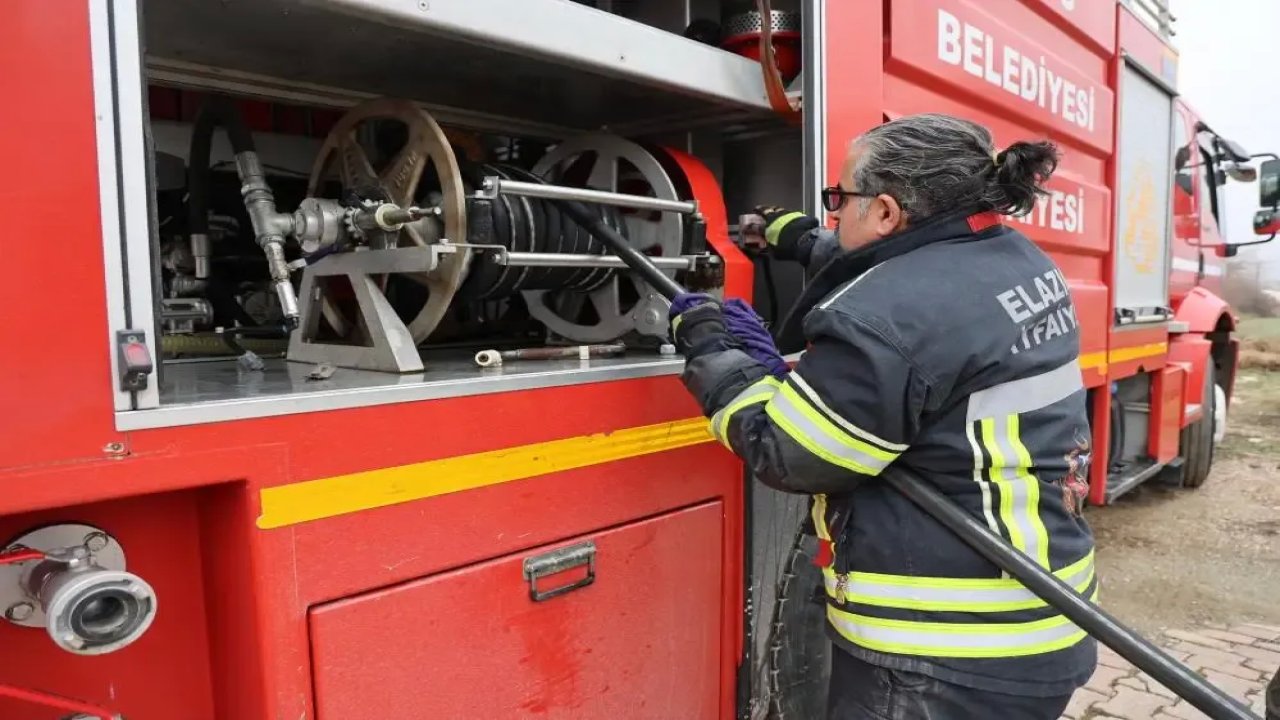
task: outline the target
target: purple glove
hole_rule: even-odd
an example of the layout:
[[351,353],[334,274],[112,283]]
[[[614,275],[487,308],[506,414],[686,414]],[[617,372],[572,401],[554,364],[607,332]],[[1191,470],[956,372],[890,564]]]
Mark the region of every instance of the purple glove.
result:
[[669,312],[669,318],[674,320],[678,316],[684,313],[699,304],[710,302],[714,304],[715,300],[707,294],[695,293],[683,293],[675,297],[672,302]]
[[748,304],[737,298],[726,301],[723,307],[726,328],[744,345],[746,351],[751,357],[765,366],[771,374],[777,377],[783,377],[789,373],[790,368],[780,355],[770,333],[764,326],[762,320]]

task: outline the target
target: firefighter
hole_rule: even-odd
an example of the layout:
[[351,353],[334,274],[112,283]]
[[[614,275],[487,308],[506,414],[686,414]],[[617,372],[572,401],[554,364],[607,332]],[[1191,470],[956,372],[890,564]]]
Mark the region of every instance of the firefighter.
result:
[[[823,204],[839,221],[834,233],[800,213],[765,207],[763,242],[776,256],[809,265],[811,278],[775,342],[749,305],[693,293],[676,297],[672,307],[673,338],[686,359],[682,380],[711,421],[711,434],[742,458],[751,474],[774,489],[810,495],[827,598],[827,630],[835,646],[827,705],[829,718],[1056,719],[1096,668],[1096,642],[1015,580],[1008,577],[877,477],[896,472],[929,483],[1020,550],[1087,597],[1097,596],[1092,533],[1081,516],[1091,449],[1076,316],[1066,281],[1049,257],[1001,218],[1031,211],[1059,160],[1050,142],[1018,142],[997,153],[987,129],[955,117],[925,113],[875,127],[851,143],[837,186],[822,191]],[[780,354],[806,348],[793,370]]]

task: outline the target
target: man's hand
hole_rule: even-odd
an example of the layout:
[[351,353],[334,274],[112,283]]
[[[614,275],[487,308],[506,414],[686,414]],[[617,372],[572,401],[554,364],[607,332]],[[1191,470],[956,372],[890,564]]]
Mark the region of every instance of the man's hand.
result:
[[675,297],[672,304],[671,313],[674,339],[678,349],[688,359],[719,350],[740,349],[765,366],[770,373],[778,377],[786,376],[790,369],[778,352],[771,336],[760,318],[748,304],[738,299],[732,299],[723,305],[706,294],[686,294]]
[[804,234],[820,226],[818,220],[799,212],[773,206],[756,206],[755,211],[764,220],[763,239],[768,246],[777,250],[781,256],[787,257],[794,256],[796,244]]

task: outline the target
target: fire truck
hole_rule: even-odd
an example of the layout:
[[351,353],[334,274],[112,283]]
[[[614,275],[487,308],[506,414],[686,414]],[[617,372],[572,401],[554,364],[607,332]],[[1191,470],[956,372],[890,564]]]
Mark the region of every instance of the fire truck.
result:
[[[735,241],[732,221],[762,202],[822,214],[818,190],[833,183],[850,139],[884,120],[925,111],[953,113],[989,126],[1000,144],[1047,136],[1064,151],[1047,198],[1016,224],[1059,262],[1065,286],[1024,288],[1007,302],[1030,309],[1059,292],[1071,292],[1077,314],[1025,329],[1029,343],[1078,325],[1092,414],[1091,503],[1104,504],[1151,477],[1195,487],[1206,480],[1236,374],[1235,316],[1219,294],[1224,259],[1237,251],[1221,234],[1223,183],[1261,179],[1265,206],[1254,226],[1272,234],[1279,171],[1219,134],[1179,96],[1167,7],[1152,0],[812,0],[766,3],[714,0],[8,0],[0,52],[5,264],[0,533],[0,717],[20,719],[713,718],[794,716],[816,694],[823,646],[801,524],[807,500],[751,485],[679,383],[664,301],[585,228],[603,224],[688,287],[751,300],[770,321],[800,291],[800,270],[749,256]],[[57,313],[31,307],[54,283],[75,300],[52,300]],[[590,224],[562,210],[568,200],[588,208]]]

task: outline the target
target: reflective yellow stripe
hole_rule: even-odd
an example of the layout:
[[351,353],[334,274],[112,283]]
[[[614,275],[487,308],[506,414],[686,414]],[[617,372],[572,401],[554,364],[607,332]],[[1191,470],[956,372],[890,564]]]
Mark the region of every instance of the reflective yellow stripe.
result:
[[1039,512],[1040,487],[1038,479],[1030,473],[1034,461],[1020,439],[1018,414],[992,418],[983,418],[980,422],[983,444],[992,460],[989,470],[990,481],[998,490],[999,515],[1008,532],[1010,543],[1044,567],[1049,568],[1048,535]]
[[869,476],[877,475],[894,460],[898,457],[897,453],[890,452],[857,438],[838,427],[810,405],[798,392],[787,383],[783,383],[779,391],[766,405],[766,412],[776,425],[798,444],[815,455],[835,465]]
[[[869,649],[896,654],[924,656],[985,658],[1014,657],[1041,654],[1073,646],[1085,637],[1086,633],[1064,616],[1060,615],[1035,621],[1020,623],[947,623],[893,620],[850,613],[829,605],[827,611],[828,619],[839,634],[850,642]],[[1096,601],[1096,592],[1090,599]]]
[[856,438],[860,438],[888,451],[900,453],[908,449],[908,445],[891,443],[853,424],[842,417],[828,406],[798,372],[792,372],[788,377],[803,394],[805,401],[834,421],[840,428]]
[[700,417],[511,447],[264,488],[260,490],[261,513],[256,524],[263,529],[280,527],[509,482],[713,442],[706,418]]
[[769,224],[765,231],[765,236],[766,242],[770,245],[776,245],[779,239],[780,234],[787,224],[796,219],[805,217],[802,212],[790,212],[778,218],[773,222]]
[[998,493],[999,514],[1008,532],[1010,541],[1015,547],[1024,552],[1026,551],[1026,544],[1021,527],[1014,515],[1015,491],[1010,482],[1002,478],[1003,471],[1007,466],[1007,462],[996,439],[994,419],[988,418],[981,421],[983,443],[992,460],[989,471],[991,482],[997,487]]
[[729,425],[733,415],[745,407],[753,404],[768,402],[777,392],[781,382],[777,377],[767,376],[754,383],[734,397],[726,406],[712,416],[711,421],[711,430],[716,439],[724,445],[730,447],[727,435]]
[[1029,452],[1020,439],[1020,424],[1018,414],[1009,417],[1009,440],[1015,451],[1018,461],[1016,472],[1019,480],[1026,486],[1028,518],[1035,536],[1034,549],[1034,559],[1044,568],[1050,568],[1048,533],[1040,514],[1040,489],[1038,479],[1029,472],[1034,463]]
[[[1048,605],[1014,578],[954,578],[905,576],[859,572],[848,573],[842,598],[833,592],[829,593],[835,599],[871,606],[930,611],[991,612],[1006,612],[1041,608]],[[1082,594],[1087,591],[1095,576],[1094,555],[1092,551],[1082,559],[1052,573]]]

